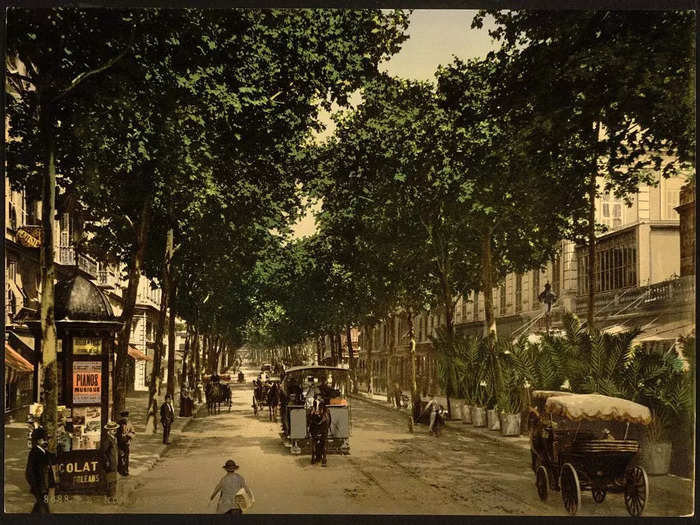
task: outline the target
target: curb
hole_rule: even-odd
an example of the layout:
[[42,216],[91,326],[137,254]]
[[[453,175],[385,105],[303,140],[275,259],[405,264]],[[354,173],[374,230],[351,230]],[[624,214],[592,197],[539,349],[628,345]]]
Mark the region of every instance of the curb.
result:
[[[120,478],[122,489],[117,484],[117,505],[127,505],[134,492],[140,487],[139,480],[140,474],[150,471],[161,459],[163,455],[171,445],[162,444],[152,457],[144,462],[145,468],[137,475],[126,480]],[[171,434],[176,437],[186,430],[193,420],[199,417],[200,411],[206,407],[206,403],[202,403],[195,411],[193,416],[187,418],[180,429],[175,429],[171,430]]]
[[[452,431],[468,435],[471,437],[484,439],[494,443],[501,444],[523,451],[529,450],[529,446],[512,441],[504,437],[502,438],[496,435],[492,435],[485,433],[490,431],[481,431],[474,428],[471,428],[466,425],[462,426],[457,426],[462,423],[458,420],[451,420],[446,423],[446,428]],[[392,412],[398,414],[402,414],[408,416],[408,412],[404,409],[396,409],[380,401],[368,398],[360,394],[350,394],[350,397],[360,400]]]

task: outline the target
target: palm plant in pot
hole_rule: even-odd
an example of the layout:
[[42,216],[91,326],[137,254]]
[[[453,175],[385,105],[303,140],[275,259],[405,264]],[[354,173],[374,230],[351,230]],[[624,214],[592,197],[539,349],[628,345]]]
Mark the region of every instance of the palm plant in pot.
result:
[[652,413],[652,421],[647,430],[646,441],[643,445],[640,456],[645,469],[649,475],[660,475],[668,473],[670,469],[673,437],[693,413],[693,388],[692,373],[685,370],[683,360],[671,349],[665,353],[649,352],[637,348],[631,352],[626,352],[625,366],[615,379],[622,396],[649,407]]
[[520,411],[522,407],[522,392],[525,381],[518,369],[516,363],[518,359],[517,355],[518,349],[510,344],[509,347],[501,356],[501,374],[502,384],[499,392],[496,393],[497,405],[500,421],[500,429],[503,436],[518,436],[520,433],[520,428],[521,418]]
[[477,388],[481,380],[478,370],[479,356],[480,356],[479,347],[479,338],[474,336],[469,336],[456,342],[458,349],[458,353],[462,356],[463,366],[460,371],[459,379],[460,393],[464,400],[462,407],[462,422],[468,424],[472,424],[472,408],[476,403]]

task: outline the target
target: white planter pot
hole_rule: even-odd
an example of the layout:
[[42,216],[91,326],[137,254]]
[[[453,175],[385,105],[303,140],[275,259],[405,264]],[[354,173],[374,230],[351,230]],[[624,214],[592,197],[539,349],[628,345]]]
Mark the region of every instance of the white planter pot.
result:
[[500,430],[501,427],[498,412],[496,409],[487,410],[487,425],[489,430],[496,431]]
[[501,414],[501,432],[503,436],[520,436],[520,428],[521,418],[519,413],[517,414]]
[[476,427],[486,427],[486,411],[484,407],[471,406],[471,414],[472,424]]
[[462,408],[462,422],[465,424],[471,424],[472,420],[471,410],[471,406],[463,403]]
[[668,473],[670,469],[671,455],[672,446],[670,442],[647,442],[641,452],[641,458],[644,468],[649,475],[664,475]]

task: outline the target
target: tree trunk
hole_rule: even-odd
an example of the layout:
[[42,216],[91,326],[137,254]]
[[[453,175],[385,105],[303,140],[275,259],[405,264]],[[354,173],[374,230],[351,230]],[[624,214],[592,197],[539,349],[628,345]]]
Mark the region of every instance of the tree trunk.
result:
[[182,391],[182,386],[188,383],[188,369],[191,368],[189,364],[189,357],[191,345],[191,327],[187,324],[186,333],[183,354],[182,358],[181,373],[180,386]]
[[596,174],[594,171],[590,176],[588,193],[589,199],[588,250],[588,263],[587,267],[588,273],[588,285],[587,322],[589,332],[594,329],[595,283],[596,285],[595,273],[596,269],[595,260],[596,251],[595,216],[595,199],[597,191]]
[[[493,268],[491,248],[491,232],[489,231],[482,239],[482,259],[483,269],[482,276],[484,297],[485,315],[485,335],[488,339],[492,351],[496,352],[496,341],[497,335],[496,324],[493,305]],[[497,395],[501,392],[503,387],[502,378],[500,371],[500,365],[494,355],[493,364],[494,388]]]
[[484,333],[487,337],[492,333],[494,338],[497,337],[497,331],[496,322],[494,314],[493,301],[493,268],[491,246],[491,232],[487,231],[482,238],[482,248],[481,252],[482,260],[482,289],[484,296],[485,322]]
[[[48,439],[50,452],[56,453],[58,389],[57,336],[55,321],[55,280],[56,274],[54,262],[54,222],[56,213],[55,204],[56,180],[55,157],[55,146],[53,136],[53,116],[50,108],[43,104],[40,108],[40,127],[46,155],[46,169],[42,178],[42,221],[43,235],[40,253],[41,261],[41,344],[43,376],[44,403],[43,414],[44,426]],[[64,370],[64,375],[71,372]]]
[[346,330],[346,337],[348,349],[349,362],[351,381],[352,379],[352,392],[356,394],[358,392],[357,381],[357,360],[354,355],[354,350],[352,344],[352,340],[351,329],[350,325],[347,325]]
[[195,346],[194,351],[194,367],[193,386],[196,386],[196,384],[199,380],[201,371],[200,358],[200,341],[199,328],[198,324],[195,324],[195,337],[194,342]]
[[386,358],[386,368],[385,372],[386,380],[386,391],[387,401],[391,403],[392,393],[394,388],[393,384],[392,369],[392,362],[395,346],[395,318],[391,315],[389,318],[389,345],[385,348]]
[[374,372],[373,360],[374,340],[374,328],[370,326],[369,330],[368,347],[367,360],[368,382],[368,392],[373,394],[374,388],[373,376]]
[[117,422],[120,412],[124,410],[128,377],[127,372],[128,347],[130,341],[131,329],[140,278],[142,270],[144,255],[151,221],[152,209],[152,198],[148,194],[144,199],[137,235],[136,250],[132,255],[128,270],[128,285],[123,300],[123,309],[120,319],[122,325],[119,331],[115,365],[114,370],[113,405],[112,418]]
[[175,366],[176,355],[175,354],[175,333],[176,325],[175,321],[176,313],[173,307],[176,290],[176,285],[171,266],[171,271],[169,274],[168,285],[170,290],[169,297],[169,319],[168,342],[168,372],[166,392],[171,395],[171,398],[174,399],[175,393],[175,385],[176,381]]
[[420,399],[418,392],[416,373],[416,345],[413,321],[413,316],[412,309],[406,309],[410,350],[411,374],[411,378],[410,382],[411,386],[411,412],[414,419],[417,417],[417,409],[420,410]]

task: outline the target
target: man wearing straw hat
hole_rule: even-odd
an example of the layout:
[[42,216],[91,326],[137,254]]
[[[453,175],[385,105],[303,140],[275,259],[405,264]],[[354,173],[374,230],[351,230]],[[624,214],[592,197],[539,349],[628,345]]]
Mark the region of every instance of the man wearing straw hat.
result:
[[253,495],[246,483],[243,477],[236,472],[239,467],[234,460],[230,459],[222,466],[227,472],[221,479],[215,488],[211,496],[210,501],[214,499],[218,492],[220,496],[217,508],[217,513],[239,515],[243,512],[236,500],[236,494],[243,488],[250,499],[253,500]]
[[116,431],[120,426],[113,421],[109,421],[104,427],[107,432],[106,437],[102,443],[101,449],[104,457],[107,486],[109,495],[116,496],[117,473],[118,463],[118,446],[116,436]]

